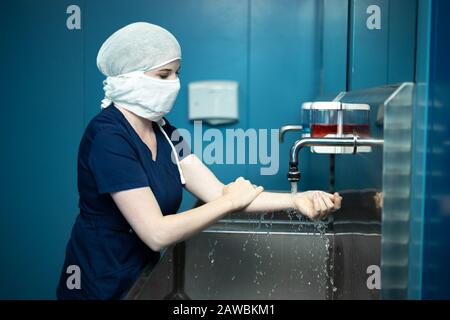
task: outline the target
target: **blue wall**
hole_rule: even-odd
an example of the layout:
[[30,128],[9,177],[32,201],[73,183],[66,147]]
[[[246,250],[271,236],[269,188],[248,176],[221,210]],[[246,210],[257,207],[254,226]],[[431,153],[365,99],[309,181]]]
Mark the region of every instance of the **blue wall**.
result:
[[409,299],[450,299],[450,276],[448,271],[450,267],[450,240],[448,231],[450,227],[450,193],[448,163],[450,156],[450,131],[448,127],[448,120],[450,116],[450,64],[448,59],[450,52],[449,22],[447,14],[450,10],[450,5],[449,1],[431,0],[419,0],[418,30],[417,71],[417,98],[414,119],[413,170],[412,180],[413,196],[411,215],[409,269]]
[[1,2],[0,11],[2,49],[0,53],[2,64],[2,75],[0,79],[2,94],[0,125],[0,143],[2,150],[0,173],[1,178],[0,225],[1,262],[0,279],[0,298],[52,298],[60,266],[62,262],[64,248],[77,206],[76,171],[77,148],[83,129],[83,73],[82,34],[78,32],[68,32],[65,26],[65,14],[69,1],[53,1],[39,2],[31,1]]
[[[192,129],[192,124],[187,121],[187,99],[186,84],[191,81],[213,79],[231,79],[240,83],[240,122],[229,127],[277,128],[298,118],[300,103],[318,96],[319,78],[319,67],[317,14],[318,2],[314,0],[275,0],[253,1],[229,0],[172,0],[158,1],[136,0],[127,2],[119,0],[75,1],[48,0],[42,1],[0,1],[2,47],[9,50],[0,50],[3,71],[1,77],[3,113],[0,122],[2,154],[1,178],[1,251],[0,298],[53,298],[67,240],[77,212],[76,165],[78,145],[85,126],[99,110],[103,77],[97,70],[95,63],[96,53],[103,41],[118,28],[135,21],[147,21],[162,25],[172,31],[179,40],[183,50],[183,62],[181,77],[183,87],[174,109],[168,118],[177,126]],[[288,149],[295,137],[291,133],[280,150],[281,160],[279,175],[260,179],[258,166],[234,166],[215,165],[211,168],[226,183],[242,174],[269,189],[288,189],[286,178]],[[66,8],[73,3],[79,5],[82,13],[82,30],[69,31],[66,27]],[[189,208],[194,202],[193,197],[186,197],[182,208]],[[307,188],[311,178],[306,172],[301,188]],[[302,160],[307,167],[309,156],[305,154]]]
[[[395,33],[382,36],[368,47],[364,43],[368,38],[358,29],[357,14],[365,2],[338,0],[169,0],[160,1],[136,0],[126,2],[122,0],[41,0],[0,1],[0,15],[2,47],[9,50],[0,50],[3,113],[0,122],[2,154],[1,178],[1,251],[0,298],[53,298],[67,240],[77,212],[76,165],[78,144],[87,124],[100,109],[103,76],[97,70],[95,60],[98,49],[104,40],[118,28],[135,21],[148,21],[167,27],[178,39],[183,49],[183,63],[181,73],[182,89],[169,120],[177,126],[193,130],[193,125],[187,119],[187,84],[192,81],[215,79],[239,81],[240,122],[219,129],[223,131],[227,128],[278,128],[283,125],[297,122],[301,103],[322,95],[336,94],[340,91],[396,81],[411,80],[410,49],[413,44],[406,38],[406,43],[397,43],[398,38],[409,31],[414,15],[398,16],[412,2],[404,0],[373,0],[387,7],[387,12],[398,12],[383,18],[390,23],[398,23]],[[278,175],[261,178],[258,165],[211,165],[213,170],[225,183],[241,175],[269,189],[288,189],[286,175],[289,149],[297,134],[289,133],[280,149],[280,166]],[[328,189],[328,157],[302,152],[301,160],[304,173],[299,189]],[[337,189],[374,186],[372,182],[349,177],[346,169],[353,159],[345,159],[337,163]],[[72,4],[80,5],[82,15],[82,30],[67,30],[66,25],[66,8]],[[382,68],[372,62],[372,45],[391,48],[384,53]],[[181,209],[190,208],[196,200],[186,193]],[[404,63],[391,63],[399,55],[404,57]],[[374,77],[371,70],[382,74]]]
[[423,270],[422,299],[450,299],[450,252],[449,248],[450,238],[450,172],[448,168],[450,157],[450,130],[449,126],[450,112],[450,45],[448,41],[448,33],[450,29],[450,23],[448,17],[450,10],[450,2],[445,0],[436,0],[432,1],[431,22],[430,63],[428,85],[427,131],[426,144],[426,170],[423,237]]
[[[349,91],[382,86],[389,84],[414,81],[415,65],[416,27],[417,1],[413,0],[324,0],[323,25],[323,39],[320,96],[335,96],[342,91]],[[335,190],[360,189],[381,189],[382,153],[381,148],[375,148],[371,153],[352,155],[337,155],[335,165]],[[369,30],[366,23],[369,16],[366,9],[371,5],[377,5],[381,11],[381,29]],[[326,157],[313,155],[310,162],[315,164],[314,168],[309,169],[314,172],[314,177],[328,177],[323,173],[328,171],[328,162]],[[379,105],[371,105],[370,121],[371,127],[371,135],[376,138],[383,138],[382,129],[377,127],[375,123]],[[321,184],[314,187],[325,189],[329,186],[321,179]],[[350,174],[348,168],[352,168]]]
[[423,218],[425,200],[424,196],[425,190],[426,175],[422,174],[426,171],[426,151],[427,127],[428,119],[427,115],[428,93],[428,86],[430,58],[431,16],[431,0],[419,0],[418,5],[417,34],[416,82],[415,103],[413,114],[413,145],[412,152],[411,195],[410,236],[410,247],[408,273],[408,299],[420,299],[422,296],[422,274],[423,270],[422,266],[423,252],[422,246],[423,242]]
[[450,55],[450,47],[448,41],[448,31],[450,27],[447,14],[450,10],[450,2],[443,0],[419,0],[418,30],[417,71],[417,99],[414,118],[414,130],[413,174],[412,178],[413,196],[410,234],[409,277],[409,299],[450,299],[450,276],[448,271],[450,267],[450,252],[448,248],[450,241],[449,233],[450,223],[450,192],[448,163],[450,159],[450,131],[447,123],[450,118],[450,63],[448,59]]

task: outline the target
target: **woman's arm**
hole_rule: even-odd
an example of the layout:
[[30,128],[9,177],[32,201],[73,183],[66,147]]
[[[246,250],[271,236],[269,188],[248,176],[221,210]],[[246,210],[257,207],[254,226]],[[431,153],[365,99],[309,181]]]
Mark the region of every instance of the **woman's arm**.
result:
[[307,191],[305,192],[299,192],[294,195],[287,193],[263,192],[251,203],[242,211],[246,212],[277,211],[289,209],[295,209],[304,215],[311,219],[322,219],[327,217],[331,213],[341,208],[342,197],[337,193],[331,194],[321,191]]
[[216,199],[222,196],[224,184],[216,178],[216,177],[211,171],[198,157],[193,154],[191,154],[179,162],[186,182],[185,187],[187,190],[203,202],[207,203]]
[[[201,160],[193,154],[191,154],[180,162],[180,163],[186,182],[185,188],[199,199],[205,203],[215,200],[221,196],[224,184],[220,182],[207,166],[203,164]],[[263,192],[246,208],[242,211],[248,212],[271,211],[293,208],[295,207],[290,194]]]
[[[310,191],[298,193],[295,197],[288,193],[263,192],[252,202],[248,206],[241,211],[246,212],[252,212],[275,211],[289,209],[297,209],[303,214],[311,218],[323,218],[330,212],[334,211],[340,208],[341,198],[338,194],[331,195],[321,191]],[[187,190],[206,203],[218,198],[222,195],[224,184],[219,181],[207,166],[204,165],[195,155],[191,154],[180,162],[181,167],[186,181],[186,186]]]
[[119,209],[138,236],[145,243],[153,250],[157,251],[174,243],[184,240],[206,228],[232,211],[239,210],[246,206],[250,203],[263,191],[262,187],[255,188],[250,182],[239,177],[235,182],[225,186],[223,195],[222,195],[202,206],[174,215],[163,216],[157,201],[151,189],[147,187],[133,189],[112,193],[111,195]]

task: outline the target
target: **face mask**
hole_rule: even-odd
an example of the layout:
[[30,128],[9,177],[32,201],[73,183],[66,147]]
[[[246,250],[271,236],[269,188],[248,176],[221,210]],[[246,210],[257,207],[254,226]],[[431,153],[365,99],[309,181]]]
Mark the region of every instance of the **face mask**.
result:
[[180,89],[180,83],[179,79],[173,80],[164,80],[158,79],[145,75],[143,71],[137,71],[113,77],[108,77],[104,82],[105,99],[102,102],[102,108],[106,108],[113,102],[114,102],[137,115],[155,122],[159,122],[163,116],[170,112],[176,99],[178,93]]

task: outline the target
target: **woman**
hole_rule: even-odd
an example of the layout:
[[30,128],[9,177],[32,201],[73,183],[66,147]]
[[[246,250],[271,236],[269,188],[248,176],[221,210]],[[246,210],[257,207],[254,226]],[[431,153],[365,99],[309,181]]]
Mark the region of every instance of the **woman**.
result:
[[[102,110],[89,124],[80,143],[78,159],[78,181],[80,213],[76,219],[66,251],[66,256],[57,291],[58,299],[121,299],[132,285],[146,264],[157,264],[160,249],[191,237],[231,212],[240,211],[253,212],[294,208],[311,218],[322,218],[340,207],[341,197],[318,191],[300,193],[294,197],[289,194],[263,192],[263,188],[252,184],[241,177],[224,186],[205,165],[193,154],[178,155],[170,138],[175,129],[163,116],[171,110],[180,87],[178,76],[182,52],[177,41],[166,29],[147,23],[133,23],[119,30],[109,37],[99,50],[97,61],[98,68],[107,78],[104,83],[105,98],[102,102]],[[176,214],[181,202],[183,186],[205,204],[199,207]],[[76,282],[75,271],[79,272],[79,283]],[[183,144],[183,151],[189,148]]]

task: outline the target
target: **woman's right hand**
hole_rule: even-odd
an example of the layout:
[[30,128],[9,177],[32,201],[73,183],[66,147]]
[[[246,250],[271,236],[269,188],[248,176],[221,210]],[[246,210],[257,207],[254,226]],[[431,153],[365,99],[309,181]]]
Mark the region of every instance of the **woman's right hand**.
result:
[[241,177],[239,177],[233,182],[223,187],[223,197],[231,202],[232,206],[232,211],[235,211],[243,209],[249,205],[258,195],[264,191],[264,189],[261,185],[257,187],[253,185],[247,180]]

